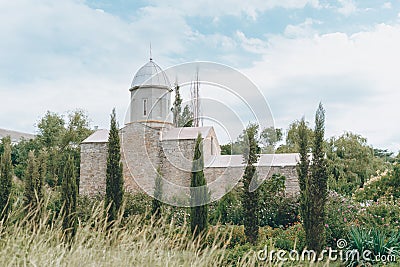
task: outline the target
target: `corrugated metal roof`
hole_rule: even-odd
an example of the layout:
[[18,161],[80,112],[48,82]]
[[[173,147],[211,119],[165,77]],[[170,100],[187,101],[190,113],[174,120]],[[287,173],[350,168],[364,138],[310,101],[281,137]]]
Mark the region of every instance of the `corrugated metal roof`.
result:
[[27,140],[35,138],[35,135],[27,133],[24,133],[16,131],[3,129],[0,129],[0,139],[5,137],[10,136],[12,142],[15,143],[19,142],[22,138],[27,139]]
[[[299,160],[299,154],[295,153],[288,153],[286,154],[261,154],[259,161],[255,166],[277,166],[281,167],[288,166],[296,166]],[[210,167],[237,167],[246,166],[243,162],[243,155],[220,155],[216,156],[215,160],[211,163]]]
[[196,139],[199,133],[204,137],[208,136],[209,133],[212,128],[213,127],[182,127],[180,128],[172,128],[166,131],[162,132],[161,136],[160,137],[161,140],[187,140]]
[[109,130],[107,129],[100,129],[96,131],[82,142],[83,143],[107,143],[108,141],[109,134]]
[[138,86],[150,85],[163,86],[170,87],[170,83],[168,78],[166,74],[154,61],[151,60],[148,62],[138,70],[133,79],[131,86],[131,88]]

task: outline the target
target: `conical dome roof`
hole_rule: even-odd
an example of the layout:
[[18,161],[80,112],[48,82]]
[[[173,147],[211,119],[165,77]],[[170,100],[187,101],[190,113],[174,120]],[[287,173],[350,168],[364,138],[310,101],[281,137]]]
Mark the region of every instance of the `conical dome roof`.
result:
[[151,58],[149,62],[148,62],[138,70],[133,79],[131,86],[131,88],[143,86],[164,86],[170,88],[171,86],[168,78],[164,71],[163,71]]

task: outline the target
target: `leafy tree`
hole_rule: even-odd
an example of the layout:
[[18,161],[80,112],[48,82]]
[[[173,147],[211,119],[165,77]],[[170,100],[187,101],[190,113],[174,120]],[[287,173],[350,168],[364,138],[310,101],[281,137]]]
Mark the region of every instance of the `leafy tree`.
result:
[[208,205],[206,204],[209,197],[206,180],[204,176],[204,159],[203,153],[202,138],[201,134],[198,134],[195,147],[194,154],[192,170],[191,179],[190,190],[190,194],[191,214],[190,212],[191,231],[195,237],[207,229],[208,217]]
[[46,147],[47,149],[57,147],[59,148],[66,130],[64,129],[65,122],[64,117],[54,112],[47,111],[44,117],[37,123],[38,133],[37,137],[42,147]]
[[374,156],[374,151],[372,147],[368,146],[367,139],[359,135],[348,132],[338,137],[334,137],[329,140],[327,147],[327,158],[329,177],[328,185],[330,189],[345,195],[350,195],[359,188],[363,187],[364,183],[373,175],[375,174],[377,170],[385,167],[384,159]]
[[152,200],[152,213],[156,215],[155,216],[157,219],[160,218],[161,214],[161,210],[162,204],[161,200],[162,198],[162,177],[160,167],[157,171],[157,175],[155,179],[154,197]]
[[300,136],[300,161],[298,168],[299,183],[301,192],[301,213],[303,217],[303,225],[305,230],[307,247],[315,251],[320,252],[325,244],[325,209],[327,198],[327,186],[328,176],[325,157],[324,143],[325,121],[325,112],[321,103],[320,103],[315,116],[315,124],[314,137],[312,151],[312,164],[309,166],[307,151],[308,139],[307,129],[303,118],[300,124],[299,138]]
[[286,177],[283,175],[278,173],[274,173],[271,178],[267,179],[259,188],[260,194],[259,225],[262,227],[268,225],[275,228],[278,227],[286,227],[290,226],[296,222],[298,222],[299,209],[298,198],[295,196],[286,196],[285,193],[286,186],[285,185]]
[[0,221],[7,218],[11,208],[10,197],[12,186],[13,169],[12,165],[11,154],[11,139],[8,137],[2,139],[2,143],[4,150],[0,158]]
[[246,141],[246,145],[244,149],[243,158],[246,165],[245,170],[243,177],[243,195],[242,199],[243,211],[243,221],[245,230],[245,234],[248,241],[253,244],[256,244],[258,237],[259,220],[258,216],[259,210],[259,190],[252,190],[256,186],[257,180],[257,176],[255,164],[258,162],[259,156],[257,152],[260,150],[257,138],[258,130],[258,125],[254,124],[250,124],[245,130],[244,135],[244,140]]
[[106,191],[105,204],[106,210],[108,207],[108,214],[107,212],[109,222],[116,220],[122,204],[123,198],[124,189],[123,184],[123,168],[121,160],[119,131],[117,125],[115,108],[114,108],[111,115],[111,122],[109,135],[108,142],[108,153],[107,157],[106,178]]
[[76,173],[75,169],[74,160],[72,157],[68,157],[63,172],[63,176],[61,190],[61,194],[63,205],[63,222],[62,224],[65,235],[65,240],[68,242],[72,241],[76,234],[77,228],[77,216],[76,212],[77,204],[77,196],[78,194],[76,182]]
[[[285,143],[277,148],[276,153],[298,153],[300,150],[300,138],[299,129],[301,122],[302,121],[295,121],[289,125],[289,129],[287,131]],[[312,146],[314,135],[312,130],[305,121],[306,127],[306,132],[308,136],[307,150],[310,151]]]
[[274,153],[276,144],[281,141],[283,136],[282,129],[271,127],[267,127],[269,128],[266,128],[262,131],[260,136],[261,136],[260,140],[263,145],[264,143],[264,147],[262,149],[262,153]]

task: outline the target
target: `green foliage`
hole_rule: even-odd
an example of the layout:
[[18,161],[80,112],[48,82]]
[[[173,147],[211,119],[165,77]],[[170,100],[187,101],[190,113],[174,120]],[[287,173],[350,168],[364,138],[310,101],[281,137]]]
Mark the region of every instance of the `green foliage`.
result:
[[[80,161],[80,143],[92,133],[89,127],[89,119],[86,113],[80,109],[66,114],[67,120],[62,115],[48,111],[37,123],[37,128],[38,134],[33,140],[23,140],[13,147],[13,154],[14,156],[13,163],[15,167],[15,175],[22,179],[27,165],[28,153],[32,150],[37,152],[45,148],[48,154],[47,161],[47,172],[44,179],[45,182],[52,187],[61,185],[62,181],[64,164],[69,156],[74,157],[75,171],[79,174]],[[79,175],[77,177],[77,184],[79,188]]]
[[257,183],[257,176],[255,164],[257,163],[259,156],[257,152],[259,151],[259,147],[257,138],[258,130],[258,125],[254,124],[250,124],[245,130],[244,134],[246,142],[246,145],[244,149],[243,158],[246,165],[242,181],[243,181],[243,192],[242,196],[243,216],[243,222],[245,230],[246,237],[248,241],[252,244],[256,243],[258,238],[259,218],[258,219],[259,209],[259,190],[255,190]]
[[[145,214],[152,210],[153,206],[152,207],[152,202],[153,198],[152,198],[148,195],[142,192],[134,193],[134,194],[125,192],[127,193],[124,193],[124,217],[128,218],[128,217],[136,215]],[[154,214],[153,211],[152,214]]]
[[28,158],[27,166],[24,179],[25,180],[24,201],[26,207],[28,207],[28,210],[37,210],[43,198],[43,185],[42,176],[39,171],[39,164],[35,156],[33,151],[29,151]]
[[[289,125],[289,129],[287,131],[285,143],[277,148],[276,153],[297,153],[300,151],[301,147],[301,142],[300,131],[304,131],[304,133],[302,133],[307,135],[307,142],[306,146],[307,148],[307,152],[310,152],[312,147],[314,137],[314,133],[312,129],[308,126],[308,123],[300,121],[295,121]],[[305,127],[301,124],[305,123]],[[299,128],[303,127],[303,129],[302,130]]]
[[361,202],[369,200],[377,201],[379,199],[385,196],[388,197],[392,197],[396,199],[400,198],[400,163],[394,163],[392,171],[386,171],[382,173],[378,172],[378,174],[370,179],[364,186],[363,188],[359,188],[354,194],[355,199]]
[[157,171],[157,175],[155,179],[154,196],[153,195],[152,206],[152,214],[158,219],[159,219],[161,215],[162,201],[161,203],[162,197],[162,176],[159,168]]
[[74,158],[69,157],[65,165],[63,173],[63,179],[61,188],[61,192],[63,207],[63,222],[62,224],[65,235],[66,242],[71,242],[74,238],[76,234],[77,230],[77,215],[76,211],[77,207],[77,196],[78,194],[76,182],[76,173],[74,163]]
[[111,115],[110,132],[109,131],[108,146],[107,163],[106,172],[106,186],[105,207],[107,210],[107,216],[109,223],[117,219],[117,216],[120,211],[122,205],[124,189],[123,184],[123,168],[121,160],[120,147],[120,143],[119,132],[116,119],[116,113],[114,108]]
[[351,133],[346,133],[337,138],[332,137],[328,143],[327,157],[329,176],[329,188],[343,194],[350,195],[363,186],[370,176],[375,174],[378,169],[384,167],[384,163],[382,159],[374,156],[374,151],[371,147],[367,145],[367,139],[359,135]]
[[328,246],[332,247],[336,247],[337,240],[346,238],[348,234],[350,226],[356,222],[356,219],[360,211],[360,207],[358,203],[356,203],[347,197],[339,194],[334,191],[330,191],[328,195],[326,206],[326,220],[325,224],[326,232],[326,242]]
[[217,224],[218,222],[222,224],[231,224],[238,225],[242,224],[243,216],[243,212],[242,205],[241,201],[240,188],[236,186],[229,192],[224,195],[219,201],[215,202],[209,206],[210,220],[211,224]]
[[287,227],[298,221],[299,209],[298,198],[293,196],[285,196],[285,183],[286,177],[280,174],[273,174],[271,178],[265,181],[264,182],[259,189],[260,193],[260,202],[259,219],[259,223],[261,227],[268,225],[272,227]]
[[357,224],[364,227],[369,228],[382,229],[382,230],[390,228],[391,229],[400,230],[400,199],[395,199],[382,197],[382,198],[375,202],[373,201],[369,201],[365,202],[357,215]]
[[181,114],[182,106],[181,108],[182,100],[180,93],[180,88],[178,84],[175,84],[175,99],[172,106],[171,110],[173,114],[173,123],[175,127],[182,127],[180,126],[181,118]]
[[325,243],[325,208],[327,196],[327,183],[328,177],[324,150],[325,112],[321,103],[320,103],[315,116],[315,126],[312,150],[312,165],[309,166],[307,151],[308,139],[307,128],[304,119],[300,123],[299,131],[300,143],[299,141],[300,153],[300,162],[298,166],[298,171],[300,190],[300,201],[301,213],[305,230],[307,247],[317,252],[321,251]]
[[7,218],[10,211],[12,205],[10,196],[11,194],[12,187],[13,169],[11,157],[11,139],[8,137],[2,139],[1,144],[3,145],[3,149],[2,156],[0,153],[0,221]]
[[26,170],[29,151],[39,151],[41,146],[38,141],[36,137],[35,139],[31,139],[27,140],[26,139],[22,139],[18,144],[14,145],[12,149],[15,156],[15,158],[13,162],[15,175],[21,179],[25,178],[24,177],[25,170]]
[[208,219],[208,205],[203,203],[207,203],[209,198],[209,194],[206,180],[204,176],[204,159],[203,153],[202,138],[201,134],[198,134],[195,147],[194,154],[192,170],[191,178],[190,191],[190,200],[191,212],[190,214],[191,230],[195,237],[207,229]]
[[275,151],[276,144],[281,141],[283,136],[282,129],[272,127],[268,127],[263,130],[260,135],[260,142],[264,145],[261,152],[264,153],[274,153]]
[[179,123],[179,127],[192,127],[193,125],[193,114],[191,110],[190,109],[189,105],[186,105],[183,110],[181,115],[179,119],[180,119]]
[[[347,265],[352,266],[365,266],[371,264],[381,263],[381,259],[386,258],[387,260],[389,255],[396,257],[400,254],[400,232],[395,233],[374,229],[368,229],[357,227],[352,227],[349,234],[349,246],[346,253],[356,250],[360,255],[365,255],[369,258],[361,257],[357,258],[357,257],[348,259]],[[365,254],[368,249],[369,253]]]

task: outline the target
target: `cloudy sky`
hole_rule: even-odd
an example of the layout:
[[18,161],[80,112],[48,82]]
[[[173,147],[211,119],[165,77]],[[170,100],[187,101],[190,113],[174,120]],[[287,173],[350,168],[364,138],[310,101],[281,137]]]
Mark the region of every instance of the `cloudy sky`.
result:
[[346,131],[363,134],[373,146],[398,151],[400,147],[399,105],[400,101],[400,1],[342,0],[213,0],[179,1],[147,0],[139,1],[117,0],[14,0],[0,2],[0,128],[31,132],[35,131],[34,123],[48,110],[61,113],[78,108],[87,110],[92,120],[92,124],[107,128],[110,110],[115,106],[122,119],[129,101],[128,88],[136,70],[148,60],[150,41],[153,49],[153,58],[162,67],[198,60],[213,61],[231,66],[245,73],[261,90],[269,102],[277,127],[286,128],[289,123],[304,116],[311,121],[318,104],[322,100],[327,112],[327,136],[338,135]]

